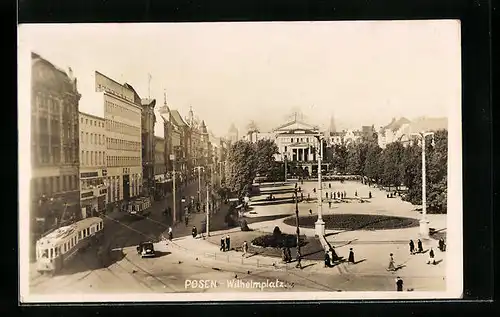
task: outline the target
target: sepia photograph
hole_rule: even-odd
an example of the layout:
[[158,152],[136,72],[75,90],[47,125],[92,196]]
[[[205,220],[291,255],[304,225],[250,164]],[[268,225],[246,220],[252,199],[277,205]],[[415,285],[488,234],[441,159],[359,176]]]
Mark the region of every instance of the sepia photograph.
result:
[[156,301],[162,302],[287,300],[436,299],[461,298],[463,290],[461,83],[461,26],[458,20],[385,21],[174,23],[20,24],[18,28],[19,76],[19,293],[21,303],[107,302]]

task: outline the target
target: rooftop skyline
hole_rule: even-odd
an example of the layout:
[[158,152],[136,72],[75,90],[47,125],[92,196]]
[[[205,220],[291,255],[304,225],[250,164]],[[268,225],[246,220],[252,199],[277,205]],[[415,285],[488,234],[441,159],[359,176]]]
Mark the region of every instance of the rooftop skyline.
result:
[[[19,31],[19,49],[34,51],[64,71],[71,67],[78,82],[78,89],[81,94],[80,111],[102,116],[103,106],[95,103],[93,75],[96,70],[122,84],[130,83],[142,98],[155,98],[157,111],[164,104],[163,95],[166,90],[168,107],[179,111],[184,119],[191,107],[198,118],[205,121],[207,128],[218,136],[226,136],[233,122],[242,136],[252,119],[262,131],[268,131],[289,120],[291,112],[299,111],[304,114],[303,120],[327,129],[330,124],[330,117],[334,114],[336,129],[360,129],[362,125],[386,126],[393,117],[405,117],[411,120],[418,117],[448,117],[450,111],[459,111],[461,102],[460,24],[456,21],[439,21],[315,22],[255,23],[99,24],[21,25]],[[156,135],[163,136],[160,113],[156,111],[158,124],[155,128]],[[151,73],[151,84],[148,88],[149,77]]]

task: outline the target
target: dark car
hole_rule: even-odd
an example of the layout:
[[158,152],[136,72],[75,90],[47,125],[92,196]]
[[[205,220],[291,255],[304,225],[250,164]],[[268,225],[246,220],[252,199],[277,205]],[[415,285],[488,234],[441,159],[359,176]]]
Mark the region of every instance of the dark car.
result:
[[153,257],[155,256],[155,252],[153,243],[151,242],[145,242],[143,243],[142,243],[137,246],[137,250],[138,254],[142,257]]

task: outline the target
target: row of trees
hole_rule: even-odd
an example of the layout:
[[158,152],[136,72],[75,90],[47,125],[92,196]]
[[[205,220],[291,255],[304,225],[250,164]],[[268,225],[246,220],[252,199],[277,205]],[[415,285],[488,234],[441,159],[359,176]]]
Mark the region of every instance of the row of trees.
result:
[[235,194],[240,198],[246,195],[249,191],[254,180],[258,175],[265,176],[278,175],[281,171],[281,165],[275,161],[274,155],[278,153],[278,146],[271,140],[262,139],[255,143],[243,140],[236,142],[230,146],[228,153],[225,173],[226,177],[225,186],[229,191]]
[[[400,142],[389,143],[385,149],[381,149],[376,142],[369,141],[346,145],[335,145],[324,159],[331,162],[338,172],[360,175],[365,177],[371,182],[388,187],[394,186],[397,190],[400,186],[405,186],[408,190],[405,199],[414,204],[422,204],[422,155],[421,145],[415,143],[405,146]],[[447,198],[447,161],[448,137],[446,129],[435,132],[434,142],[426,141],[426,164],[427,200],[430,212],[442,213],[446,212]]]

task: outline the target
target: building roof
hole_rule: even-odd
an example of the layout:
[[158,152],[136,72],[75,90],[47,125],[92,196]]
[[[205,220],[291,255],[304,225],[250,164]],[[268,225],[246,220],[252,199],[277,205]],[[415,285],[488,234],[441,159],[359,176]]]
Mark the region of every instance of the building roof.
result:
[[316,126],[314,126],[310,124],[295,119],[282,125],[272,130],[274,131],[285,130],[306,130],[304,129],[312,130],[316,130],[319,128]]
[[384,130],[390,129],[391,130],[394,132],[398,130],[405,124],[411,123],[409,122],[411,121],[406,118],[402,117],[400,119],[396,120],[396,118],[393,118],[391,122],[386,126],[385,125]]
[[141,101],[141,105],[146,106],[148,106],[152,104],[154,105],[152,106],[156,105],[156,99],[142,98]]
[[181,127],[183,126],[187,126],[187,124],[182,118],[180,114],[177,110],[171,110],[170,112],[172,120],[174,124]]
[[[294,129],[286,131],[285,131],[278,133],[281,135],[288,135],[286,134],[301,136],[299,135],[313,134],[317,135],[318,133],[318,131],[317,130],[305,129]],[[298,131],[304,132],[302,133],[294,133]]]
[[79,115],[86,117],[90,117],[97,120],[104,121],[105,121],[104,117],[102,117],[95,115],[79,111]]

